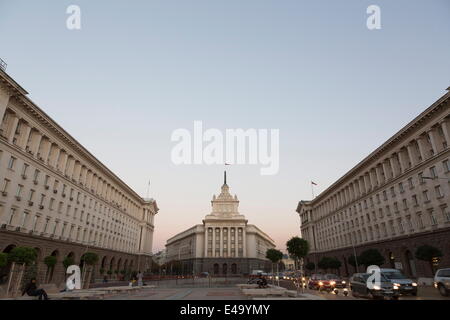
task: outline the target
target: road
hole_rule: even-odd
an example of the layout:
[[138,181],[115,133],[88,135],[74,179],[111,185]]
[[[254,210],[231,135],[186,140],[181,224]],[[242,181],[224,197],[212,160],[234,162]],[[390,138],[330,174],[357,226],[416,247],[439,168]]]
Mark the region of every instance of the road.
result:
[[[418,286],[418,296],[400,296],[399,300],[450,300],[450,297],[444,297],[440,295],[438,291],[434,287],[428,286]],[[305,289],[305,293],[315,294],[328,300],[363,300],[366,298],[357,298],[352,296],[351,291],[349,291],[349,295],[346,297],[341,294],[336,295],[336,294],[324,292],[319,292],[316,290]],[[297,290],[292,280],[280,280],[280,286],[286,288],[290,290]]]

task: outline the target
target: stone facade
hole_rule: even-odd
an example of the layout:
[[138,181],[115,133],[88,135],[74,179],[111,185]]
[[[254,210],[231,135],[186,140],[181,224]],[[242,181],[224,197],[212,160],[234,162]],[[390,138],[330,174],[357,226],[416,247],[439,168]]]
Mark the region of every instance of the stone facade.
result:
[[343,263],[341,270],[346,273],[350,272],[345,259],[353,253],[353,247],[359,252],[368,248],[378,248],[385,254],[386,265],[399,267],[412,276],[430,276],[431,268],[415,258],[415,251],[420,244],[428,244],[440,248],[444,255],[440,262],[441,267],[450,267],[450,229],[450,108],[449,103],[450,93],[448,92],[433,104],[312,201],[300,201],[296,210],[300,216],[302,237],[309,241],[311,245],[310,261],[317,262],[320,256],[334,256]]
[[275,247],[274,241],[266,234],[254,225],[248,224],[246,218],[238,212],[239,201],[236,195],[232,196],[229,192],[229,188],[226,182],[226,172],[225,179],[219,197],[214,195],[212,201],[212,212],[204,218],[203,223],[184,231],[169,239],[166,245],[166,261],[180,261],[188,266],[195,273],[206,271],[212,274],[241,274],[250,272],[254,269],[267,267],[266,250]]
[[2,70],[0,70],[0,169],[0,252],[9,251],[12,247],[25,245],[38,248],[40,253],[39,262],[41,266],[43,258],[49,255],[56,255],[58,259],[55,281],[61,281],[63,275],[59,273],[64,258],[69,254],[73,255],[78,263],[82,253],[87,250],[99,253],[102,265],[110,265],[114,270],[131,266],[135,269],[146,269],[151,261],[154,224],[154,217],[159,210],[155,200],[142,198],[99,161],[27,97],[27,92]]

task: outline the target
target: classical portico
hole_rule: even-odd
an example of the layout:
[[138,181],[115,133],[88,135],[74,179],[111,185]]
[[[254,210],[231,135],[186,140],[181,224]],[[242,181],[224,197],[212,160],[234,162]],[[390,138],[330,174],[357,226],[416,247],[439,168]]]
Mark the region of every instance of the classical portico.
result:
[[264,268],[267,261],[265,257],[267,249],[275,247],[273,240],[254,225],[250,225],[244,215],[239,213],[239,201],[236,195],[231,195],[227,180],[226,172],[224,172],[224,180],[219,196],[214,195],[211,202],[211,212],[203,220],[203,224],[195,226],[167,240],[167,261],[185,261],[197,272],[206,271],[219,274],[230,273],[234,274],[251,272],[251,269]]

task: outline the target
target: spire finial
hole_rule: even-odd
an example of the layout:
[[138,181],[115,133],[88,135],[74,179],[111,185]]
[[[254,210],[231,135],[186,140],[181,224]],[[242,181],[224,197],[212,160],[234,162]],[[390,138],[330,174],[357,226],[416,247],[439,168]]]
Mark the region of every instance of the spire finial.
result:
[[226,169],[224,172],[224,185],[228,184],[227,183]]

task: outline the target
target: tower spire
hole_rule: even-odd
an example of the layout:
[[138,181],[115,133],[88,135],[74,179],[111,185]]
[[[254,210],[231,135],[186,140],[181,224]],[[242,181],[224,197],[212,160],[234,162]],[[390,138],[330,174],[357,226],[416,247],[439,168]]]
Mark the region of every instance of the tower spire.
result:
[[226,169],[224,172],[224,185],[228,184],[227,183]]

